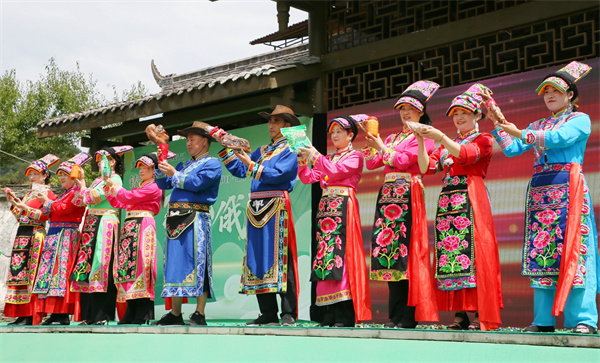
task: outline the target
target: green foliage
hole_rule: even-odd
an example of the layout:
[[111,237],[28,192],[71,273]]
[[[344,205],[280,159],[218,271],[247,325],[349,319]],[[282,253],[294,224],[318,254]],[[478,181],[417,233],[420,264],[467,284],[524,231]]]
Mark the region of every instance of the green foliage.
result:
[[[79,141],[84,132],[78,132],[60,135],[37,140],[37,125],[40,121],[85,110],[109,103],[99,91],[95,79],[82,73],[77,62],[75,70],[61,70],[52,57],[45,67],[45,71],[38,80],[21,82],[17,78],[16,70],[6,71],[0,78],[0,149],[23,159],[33,161],[49,153],[54,154],[65,160],[79,152]],[[26,182],[23,172],[29,164],[0,152],[0,184]],[[150,92],[139,82],[122,93],[123,100],[142,97]],[[86,180],[93,175],[86,173]]]

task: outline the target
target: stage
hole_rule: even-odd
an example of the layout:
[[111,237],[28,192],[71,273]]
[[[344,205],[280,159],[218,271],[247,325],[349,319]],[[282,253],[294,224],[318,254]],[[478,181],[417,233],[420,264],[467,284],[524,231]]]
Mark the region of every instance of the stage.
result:
[[582,335],[570,333],[566,330],[553,333],[524,333],[509,329],[492,332],[451,331],[424,327],[420,329],[387,329],[371,325],[353,328],[322,328],[311,322],[299,322],[298,326],[286,327],[246,327],[243,321],[216,320],[204,327],[188,326],[161,327],[132,325],[84,326],[51,327],[39,326],[24,326],[14,327],[0,324],[0,362],[53,361],[116,361],[123,362],[140,361],[153,362],[176,361],[252,361],[256,362],[299,361],[322,362],[357,361],[460,361],[464,362],[483,361],[561,361],[600,362],[600,335]]

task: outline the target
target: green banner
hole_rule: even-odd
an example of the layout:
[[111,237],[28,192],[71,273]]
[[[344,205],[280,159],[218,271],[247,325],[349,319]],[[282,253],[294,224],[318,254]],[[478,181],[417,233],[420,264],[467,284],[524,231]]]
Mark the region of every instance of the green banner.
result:
[[[250,192],[250,179],[233,177],[224,167],[217,201],[211,208],[212,226],[213,284],[216,301],[207,304],[206,315],[208,319],[254,319],[258,314],[258,306],[255,297],[239,294],[239,290],[246,237],[246,226],[247,222],[245,211]],[[299,319],[308,319],[310,302],[310,253],[312,213],[310,208],[311,200],[311,189],[309,185],[305,185],[297,179],[294,189],[290,195],[297,239],[300,288],[299,309]],[[166,191],[160,213],[155,217],[158,235],[156,300],[156,314],[159,318],[164,310],[164,299],[160,297],[163,284],[163,248],[165,237],[165,213],[169,201],[170,191]],[[128,190],[136,187],[140,181],[138,170],[134,168],[135,161],[143,155],[157,150],[155,144],[134,149],[125,155],[125,164],[124,185]],[[250,142],[253,150],[262,145],[268,144],[270,140],[266,123],[231,131],[232,134],[245,138]],[[169,143],[169,150],[178,155],[169,162],[174,166],[189,159],[184,139]],[[301,118],[301,122],[307,126],[307,135],[312,136],[312,118]],[[222,148],[220,144],[213,142],[210,149],[210,154],[218,158],[218,153]],[[193,298],[183,309],[186,314],[194,312],[195,302]]]

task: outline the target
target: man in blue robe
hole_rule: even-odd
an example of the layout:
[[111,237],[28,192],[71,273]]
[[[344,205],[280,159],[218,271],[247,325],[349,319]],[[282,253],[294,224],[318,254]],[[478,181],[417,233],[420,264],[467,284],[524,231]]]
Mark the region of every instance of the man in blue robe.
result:
[[298,167],[296,154],[290,151],[287,140],[281,133],[281,128],[300,125],[299,120],[290,108],[278,105],[272,113],[260,112],[260,116],[268,120],[268,127],[271,143],[255,150],[249,155],[242,150],[223,149],[219,155],[224,165],[236,178],[252,178],[250,200],[247,207],[247,241],[240,288],[242,294],[256,294],[261,315],[247,325],[279,325],[277,295],[281,297],[281,316],[283,325],[293,325],[297,316],[298,284],[296,240],[289,194],[292,190],[296,180]]
[[197,297],[196,311],[189,317],[188,325],[206,325],[204,311],[207,299],[213,298],[212,275],[211,219],[209,208],[217,199],[222,170],[220,162],[209,154],[211,138],[197,121],[191,126],[182,130],[178,130],[179,134],[187,138],[186,147],[192,159],[173,167],[166,160],[159,163],[156,175],[156,182],[160,189],[172,189],[166,220],[166,232],[167,236],[164,247],[164,283],[161,297],[165,297],[167,309],[170,301],[166,298],[172,298],[172,310],[154,324],[161,325],[184,325],[181,309],[184,297]]

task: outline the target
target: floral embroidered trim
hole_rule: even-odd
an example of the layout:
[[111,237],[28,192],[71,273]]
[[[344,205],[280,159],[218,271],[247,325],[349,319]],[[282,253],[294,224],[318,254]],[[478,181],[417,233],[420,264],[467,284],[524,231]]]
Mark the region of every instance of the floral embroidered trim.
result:
[[371,160],[375,158],[377,154],[377,152],[374,148],[368,147],[364,147],[362,150],[363,155],[366,161],[367,160]]
[[493,130],[492,134],[496,140],[501,149],[505,149],[510,146],[513,142],[512,137],[505,131],[500,127],[497,127],[497,128]]
[[94,215],[101,216],[110,215],[117,216],[117,210],[113,209],[90,208],[89,208],[88,210],[88,214],[90,215]]
[[49,199],[43,203],[41,210],[42,214],[46,215],[46,216],[50,214],[51,210],[51,207],[54,201],[53,201]]
[[536,133],[536,146],[541,149],[545,150],[545,135],[546,131],[542,130],[537,130]]
[[532,145],[536,143],[536,132],[531,130],[524,130],[522,133],[522,141],[527,144],[530,145]]
[[210,206],[207,204],[196,203],[190,202],[171,202],[167,205],[169,209],[190,209],[199,210],[204,212],[208,212]]
[[343,291],[338,291],[331,294],[323,295],[316,297],[315,305],[320,306],[332,305],[338,302],[345,301],[353,299],[352,298],[350,290],[341,290]]
[[396,152],[395,148],[389,148],[385,147],[380,150],[384,151],[385,149],[385,152],[383,154],[383,162],[384,164],[389,166],[393,166],[393,162]]
[[369,278],[370,280],[379,281],[396,281],[405,280],[409,279],[408,271],[403,271],[391,269],[381,269],[379,270],[371,270]]
[[105,194],[112,196],[116,196],[118,192],[118,191],[123,187],[117,184],[114,184],[110,187],[107,185],[104,186]]
[[465,288],[473,288],[477,287],[476,278],[475,275],[453,278],[437,279],[437,286],[438,290],[445,291],[454,291]]
[[314,150],[315,151],[312,151],[308,158],[308,163],[312,166],[314,166],[319,158],[320,157],[322,156],[318,151]]
[[297,159],[298,163],[298,166],[307,166],[308,164],[308,160],[305,158],[299,158]]

